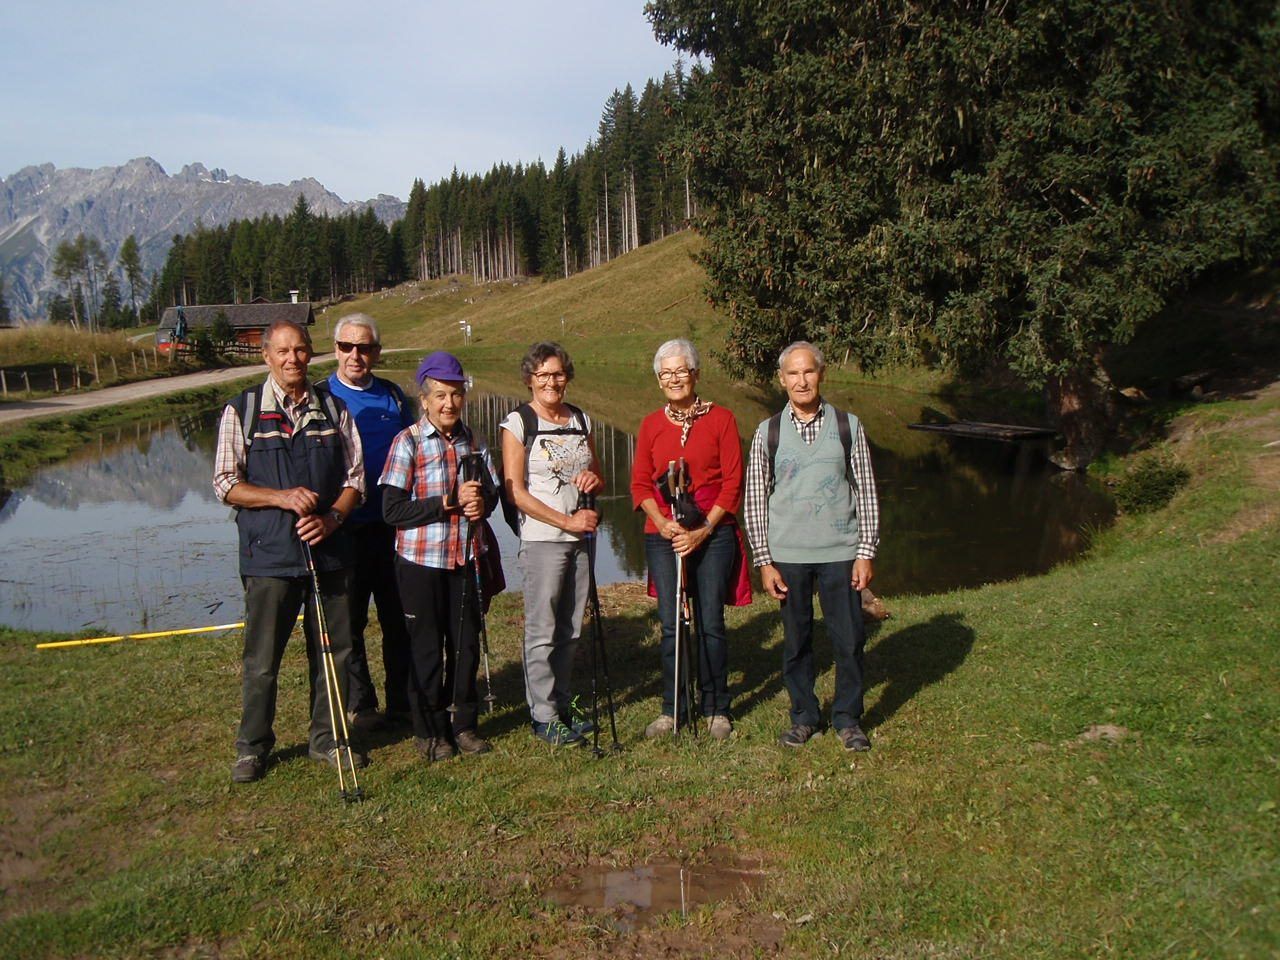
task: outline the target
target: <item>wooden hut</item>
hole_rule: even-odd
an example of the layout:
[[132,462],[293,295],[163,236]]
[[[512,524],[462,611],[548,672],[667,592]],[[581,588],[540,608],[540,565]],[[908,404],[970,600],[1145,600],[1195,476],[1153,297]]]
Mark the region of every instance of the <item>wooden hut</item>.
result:
[[311,303],[278,303],[255,302],[246,304],[201,305],[166,308],[156,331],[156,349],[163,354],[169,352],[179,320],[180,312],[186,328],[185,340],[189,342],[195,331],[214,327],[222,316],[231,329],[239,353],[252,353],[260,349],[262,334],[269,325],[278,320],[288,320],[306,328],[315,324],[315,315]]

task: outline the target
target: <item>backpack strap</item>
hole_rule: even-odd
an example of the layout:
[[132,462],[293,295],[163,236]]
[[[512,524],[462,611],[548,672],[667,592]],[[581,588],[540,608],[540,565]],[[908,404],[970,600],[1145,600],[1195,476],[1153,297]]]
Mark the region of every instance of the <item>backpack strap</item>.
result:
[[574,405],[566,402],[564,405],[570,414],[570,423],[565,426],[548,430],[540,428],[538,418],[530,403],[519,404],[515,412],[520,416],[524,435],[524,445],[527,452],[532,449],[535,439],[542,434],[587,436],[586,417],[582,410]]
[[837,424],[844,454],[844,464],[846,480],[853,487],[852,475],[851,460],[853,443],[851,427],[848,414],[832,408],[837,417]]
[[246,446],[246,451],[251,442],[256,426],[257,416],[261,406],[262,391],[266,387],[265,383],[244,391],[230,401],[231,405],[240,417]]
[[771,493],[774,486],[775,474],[775,461],[780,442],[780,435],[782,412],[779,412],[767,420],[766,439],[767,465],[767,490]]

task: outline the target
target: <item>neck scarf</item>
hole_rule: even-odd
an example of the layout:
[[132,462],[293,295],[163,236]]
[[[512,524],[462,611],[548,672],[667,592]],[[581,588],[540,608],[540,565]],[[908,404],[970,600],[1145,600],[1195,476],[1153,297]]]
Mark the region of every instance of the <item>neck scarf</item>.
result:
[[665,408],[666,414],[672,421],[681,425],[681,432],[680,443],[682,447],[686,445],[688,436],[692,426],[696,420],[711,410],[712,404],[707,401],[703,401],[695,394],[693,403],[685,410],[676,409],[669,402]]

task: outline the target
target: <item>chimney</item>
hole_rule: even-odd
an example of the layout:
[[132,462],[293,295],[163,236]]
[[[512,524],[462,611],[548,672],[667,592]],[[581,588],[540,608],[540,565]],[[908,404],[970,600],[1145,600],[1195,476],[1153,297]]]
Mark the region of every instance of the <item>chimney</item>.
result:
[[292,304],[297,304],[299,301],[299,297],[300,291],[295,289],[289,291],[290,296]]

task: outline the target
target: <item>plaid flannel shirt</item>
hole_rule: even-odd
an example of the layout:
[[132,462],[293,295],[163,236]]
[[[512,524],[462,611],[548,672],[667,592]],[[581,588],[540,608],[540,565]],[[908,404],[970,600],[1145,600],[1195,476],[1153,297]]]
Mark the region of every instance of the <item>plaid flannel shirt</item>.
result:
[[[446,498],[455,504],[460,458],[472,452],[480,453],[493,484],[497,487],[497,476],[488,446],[461,421],[450,437],[445,437],[425,416],[414,425],[400,432],[393,441],[379,484],[396,487],[409,492],[413,501],[424,501],[433,497]],[[396,534],[396,551],[403,558],[418,565],[440,569],[454,569],[470,561],[467,547],[470,542],[471,524],[460,512],[452,512],[442,520],[414,527],[398,528]]]

